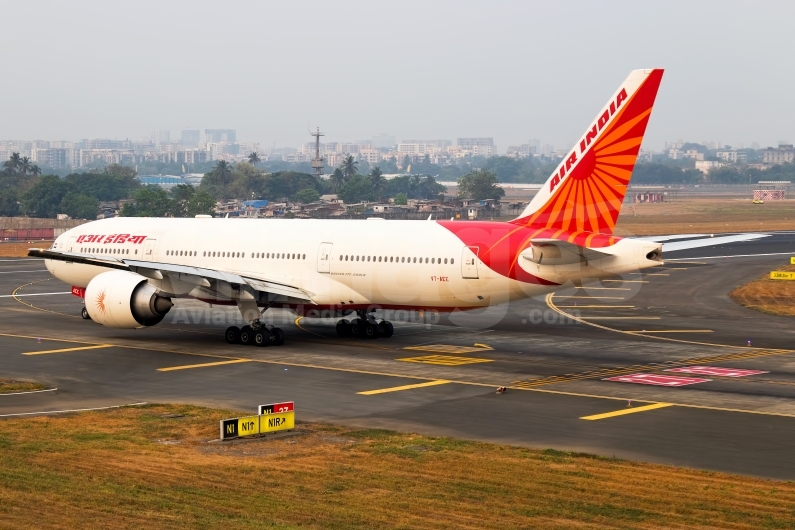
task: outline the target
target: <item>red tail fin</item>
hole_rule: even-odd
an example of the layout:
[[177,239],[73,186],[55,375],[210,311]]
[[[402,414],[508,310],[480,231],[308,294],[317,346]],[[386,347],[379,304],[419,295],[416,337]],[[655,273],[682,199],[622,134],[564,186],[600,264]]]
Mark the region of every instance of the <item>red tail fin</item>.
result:
[[663,73],[662,69],[634,70],[610,100],[585,133],[521,215],[512,223],[542,228],[548,228],[571,234],[581,232],[612,234],[641,145]]

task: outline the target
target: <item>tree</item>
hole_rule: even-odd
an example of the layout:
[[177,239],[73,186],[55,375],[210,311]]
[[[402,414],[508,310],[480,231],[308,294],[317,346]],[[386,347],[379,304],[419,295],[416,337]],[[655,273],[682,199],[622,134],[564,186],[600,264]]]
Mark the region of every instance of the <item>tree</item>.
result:
[[70,191],[63,198],[61,202],[61,213],[65,213],[75,219],[80,219],[95,220],[99,209],[99,203],[96,198]]
[[331,176],[329,180],[330,188],[332,192],[336,193],[342,188],[345,183],[345,176],[340,168],[336,168]]
[[357,168],[358,164],[354,159],[353,155],[347,155],[343,160],[342,164],[340,168],[342,172],[346,179],[349,179],[354,176],[357,172]]
[[19,167],[20,161],[20,156],[18,152],[14,152],[4,164],[6,174],[13,174],[17,172]]
[[226,186],[226,182],[232,175],[232,168],[225,160],[219,160],[216,166],[213,170],[221,182],[222,190],[225,191]]
[[36,164],[32,164],[30,170],[30,174],[35,177],[36,177],[40,176],[42,172],[40,167]]
[[197,215],[212,215],[215,213],[216,201],[207,191],[199,190],[188,200],[186,216],[189,217],[194,217]]
[[173,203],[169,196],[168,192],[157,186],[145,186],[136,192],[133,198],[134,202],[124,204],[121,212],[121,216],[128,217],[163,217],[173,210]]
[[[116,165],[107,166],[102,172],[74,173],[68,175],[63,179],[81,193],[95,198],[99,201],[116,201],[131,197],[141,186],[140,182],[135,177],[135,171],[131,168]],[[108,169],[111,173],[105,173]]]
[[0,216],[12,217],[18,215],[20,210],[18,202],[18,195],[15,189],[11,188],[11,189],[0,190]]
[[18,167],[19,172],[23,174],[23,175],[27,175],[29,173],[31,166],[31,162],[29,158],[27,157],[22,157],[19,162]]
[[38,180],[25,195],[23,199],[23,209],[25,214],[32,217],[49,218],[54,218],[60,212],[62,201],[68,193],[74,191],[74,187],[68,182],[55,175],[45,175]]
[[295,193],[293,197],[294,201],[304,203],[304,204],[316,202],[320,200],[320,195],[315,189],[311,188],[303,188]]
[[372,200],[372,196],[373,190],[367,178],[361,175],[355,175],[339,190],[338,195],[344,202],[349,204],[361,202],[367,200]]
[[370,173],[367,177],[373,191],[374,197],[379,197],[385,186],[385,179],[383,178],[383,174],[377,165]]
[[462,177],[458,182],[458,197],[464,199],[471,199],[480,200],[493,199],[497,200],[501,197],[505,195],[505,191],[498,185],[498,181],[495,174],[487,170],[479,169],[468,173]]
[[409,156],[405,155],[402,160],[401,165],[401,169],[405,172],[409,171],[410,163],[411,165],[411,160]]
[[261,161],[260,157],[256,151],[254,151],[248,156],[248,160],[251,165],[256,166],[256,164],[260,163]]
[[183,184],[172,187],[170,191],[172,202],[172,208],[171,213],[176,217],[184,217],[188,216],[189,203],[195,194],[195,190],[192,186]]
[[407,205],[408,200],[406,195],[403,193],[398,193],[394,198],[394,204],[397,205]]

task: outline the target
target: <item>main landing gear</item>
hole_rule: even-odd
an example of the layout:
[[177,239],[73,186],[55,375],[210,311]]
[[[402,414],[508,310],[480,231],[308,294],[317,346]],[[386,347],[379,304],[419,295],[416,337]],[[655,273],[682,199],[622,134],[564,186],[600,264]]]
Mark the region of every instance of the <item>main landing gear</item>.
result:
[[391,322],[384,320],[378,322],[372,317],[363,312],[358,312],[358,316],[352,320],[342,319],[337,322],[336,327],[337,334],[340,336],[356,336],[369,339],[381,338],[388,338],[392,336],[394,332],[394,328]]
[[280,328],[274,327],[269,328],[265,325],[255,321],[251,325],[247,325],[240,328],[233,326],[226,329],[225,336],[226,341],[230,344],[240,344],[263,347],[272,346],[279,346],[284,344],[285,335]]

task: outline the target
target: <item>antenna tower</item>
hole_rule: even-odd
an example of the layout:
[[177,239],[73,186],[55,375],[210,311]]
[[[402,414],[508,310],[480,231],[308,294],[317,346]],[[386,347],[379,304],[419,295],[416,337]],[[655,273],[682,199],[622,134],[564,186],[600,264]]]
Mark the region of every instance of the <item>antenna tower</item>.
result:
[[311,166],[316,176],[320,177],[322,173],[324,166],[324,159],[320,155],[320,137],[325,135],[320,132],[318,127],[315,132],[310,132],[311,136],[315,137],[315,156],[311,162]]

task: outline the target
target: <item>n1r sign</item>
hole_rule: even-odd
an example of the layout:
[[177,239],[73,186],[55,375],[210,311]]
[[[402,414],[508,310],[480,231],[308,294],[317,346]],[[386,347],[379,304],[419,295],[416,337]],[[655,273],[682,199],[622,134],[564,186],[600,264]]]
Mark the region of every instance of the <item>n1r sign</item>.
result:
[[285,430],[290,430],[294,429],[295,423],[295,411],[289,411],[287,412],[269,414],[260,416],[260,432],[263,433],[275,432]]
[[258,412],[261,415],[280,413],[294,411],[294,402],[289,402],[276,403],[272,404],[260,405]]

